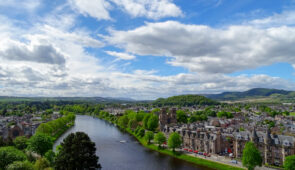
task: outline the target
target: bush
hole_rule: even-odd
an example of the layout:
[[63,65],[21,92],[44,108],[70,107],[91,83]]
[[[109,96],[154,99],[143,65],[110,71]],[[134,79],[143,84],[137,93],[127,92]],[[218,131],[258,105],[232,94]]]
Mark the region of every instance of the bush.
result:
[[6,169],[9,170],[34,170],[33,165],[28,161],[17,161],[13,162],[14,163],[8,165]]
[[53,145],[53,139],[49,136],[45,134],[37,133],[28,140],[28,148],[33,151],[43,156],[48,150],[52,149]]
[[26,160],[26,156],[23,152],[19,150],[14,147],[10,146],[6,147],[1,147],[0,150],[0,169],[3,169],[8,165],[14,162],[15,161],[22,161]]
[[15,138],[13,142],[16,148],[22,150],[26,148],[27,147],[27,143],[28,139],[24,136],[19,136]]

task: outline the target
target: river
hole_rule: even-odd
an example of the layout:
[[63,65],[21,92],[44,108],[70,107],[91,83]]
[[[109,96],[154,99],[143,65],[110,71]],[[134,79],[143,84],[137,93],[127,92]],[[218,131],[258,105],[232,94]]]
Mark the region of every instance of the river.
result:
[[[93,142],[95,142],[97,150],[96,153],[99,157],[99,162],[102,166],[102,170],[211,170],[208,168],[202,167],[177,159],[173,157],[158,153],[158,152],[149,150],[138,143],[135,138],[128,134],[121,131],[115,126],[103,120],[102,120],[88,116],[77,115],[76,118],[75,125],[71,128],[58,139],[54,145],[54,149],[69,133],[80,131],[87,133]],[[120,143],[123,139],[127,143]]]

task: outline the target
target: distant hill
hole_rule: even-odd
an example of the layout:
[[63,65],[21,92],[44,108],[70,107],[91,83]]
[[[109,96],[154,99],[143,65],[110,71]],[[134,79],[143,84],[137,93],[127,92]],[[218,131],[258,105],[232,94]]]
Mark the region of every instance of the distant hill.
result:
[[211,99],[222,101],[249,101],[274,102],[295,102],[295,92],[293,91],[289,91],[277,89],[258,88],[254,88],[247,91],[241,92],[224,92],[220,94],[208,94],[202,95]]
[[83,102],[102,103],[118,103],[131,102],[135,101],[135,100],[127,98],[113,98],[95,97],[23,97],[5,96],[0,96],[0,102],[14,102],[33,101],[62,101],[79,102]]
[[154,101],[153,104],[159,106],[185,106],[202,105],[213,105],[219,103],[215,101],[203,96],[197,95],[181,95],[179,96],[174,96],[166,98],[160,98]]

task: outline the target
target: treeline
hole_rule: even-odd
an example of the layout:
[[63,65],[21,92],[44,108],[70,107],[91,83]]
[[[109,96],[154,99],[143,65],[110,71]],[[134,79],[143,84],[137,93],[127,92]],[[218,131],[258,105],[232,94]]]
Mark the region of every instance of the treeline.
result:
[[160,107],[163,106],[181,106],[181,107],[199,105],[215,105],[219,103],[215,101],[210,99],[203,96],[195,95],[181,95],[179,96],[175,96],[166,98],[160,98],[153,102],[153,104]]
[[20,136],[15,138],[11,143],[0,143],[0,169],[14,170],[18,169],[25,170],[53,170],[53,167],[56,167],[55,161],[58,154],[52,151],[53,145],[55,140],[61,135],[70,127],[74,124],[75,116],[74,114],[68,114],[64,116],[55,120],[50,121],[46,123],[42,123],[37,129],[35,134],[31,137],[29,139],[24,136]]
[[57,119],[50,121],[49,122],[40,124],[36,130],[36,133],[42,133],[50,136],[54,138],[55,141],[65,130],[66,130],[70,127],[73,126],[75,119],[75,114],[69,113],[71,114],[67,114],[67,115]]

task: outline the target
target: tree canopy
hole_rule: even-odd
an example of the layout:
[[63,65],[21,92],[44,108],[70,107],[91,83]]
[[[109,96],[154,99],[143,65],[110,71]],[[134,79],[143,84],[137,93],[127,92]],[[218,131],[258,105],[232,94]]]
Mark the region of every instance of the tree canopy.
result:
[[14,162],[15,161],[23,161],[27,159],[25,154],[21,151],[15,148],[16,147],[9,146],[7,147],[1,147],[0,150],[0,169],[3,169],[8,165]]
[[203,96],[195,95],[181,95],[179,96],[174,96],[164,99],[165,98],[160,98],[153,102],[155,103],[152,104],[159,106],[185,106],[202,105],[214,105],[219,103],[215,101],[210,99]]
[[33,151],[43,156],[48,150],[52,149],[53,145],[53,141],[51,137],[45,134],[39,133],[37,133],[31,137],[28,141],[28,148]]
[[147,133],[146,131],[144,138],[148,143],[149,145],[150,143],[150,141],[154,139],[154,133],[152,131],[148,131]]
[[257,166],[261,166],[262,164],[262,158],[259,151],[255,146],[253,142],[247,142],[243,151],[242,160],[243,166],[247,167],[248,169],[249,170],[255,170],[253,169]]
[[179,134],[175,132],[174,132],[170,134],[168,141],[168,146],[170,149],[171,147],[174,152],[176,147],[177,148],[180,147],[182,142],[181,138]]
[[72,133],[65,138],[61,144],[61,148],[59,152],[56,157],[56,165],[55,169],[57,170],[72,169],[95,169],[100,168],[100,164],[98,162],[98,156],[96,156],[95,151],[96,153],[95,143],[91,141],[88,135],[83,132],[75,132],[77,133]]
[[295,155],[290,155],[292,156],[287,156],[284,163],[284,169],[287,170],[295,170]]
[[160,148],[162,144],[166,142],[166,138],[164,134],[162,132],[158,132],[155,136],[154,138],[156,143],[159,145]]

